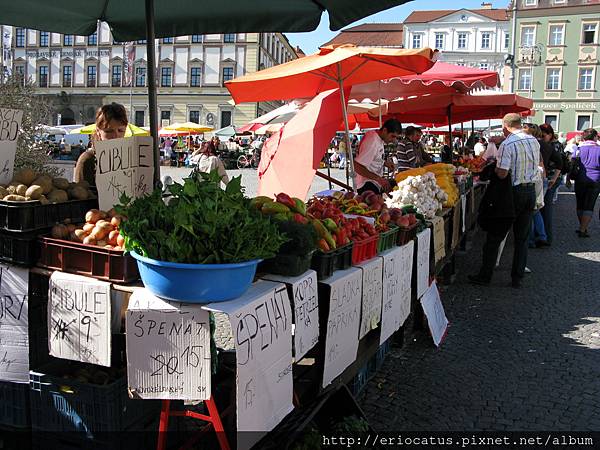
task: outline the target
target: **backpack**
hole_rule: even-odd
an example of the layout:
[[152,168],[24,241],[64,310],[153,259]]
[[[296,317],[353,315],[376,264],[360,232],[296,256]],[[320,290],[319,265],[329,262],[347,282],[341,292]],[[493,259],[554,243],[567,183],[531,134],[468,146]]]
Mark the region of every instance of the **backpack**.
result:
[[563,145],[559,141],[554,141],[553,143],[555,151],[557,151],[561,157],[562,163],[561,175],[566,175],[570,173],[572,164],[571,160],[566,153]]

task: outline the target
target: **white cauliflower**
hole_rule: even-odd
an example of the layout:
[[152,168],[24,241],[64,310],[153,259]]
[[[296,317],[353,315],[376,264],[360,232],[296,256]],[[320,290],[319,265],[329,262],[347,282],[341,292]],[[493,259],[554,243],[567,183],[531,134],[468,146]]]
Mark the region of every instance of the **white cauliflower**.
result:
[[386,201],[387,206],[391,208],[394,207],[400,208],[407,205],[414,205],[418,211],[428,218],[433,218],[438,210],[442,209],[442,205],[447,199],[447,194],[437,185],[434,173],[427,172],[426,174],[417,176],[410,176],[399,183],[396,190],[392,192],[391,198]]

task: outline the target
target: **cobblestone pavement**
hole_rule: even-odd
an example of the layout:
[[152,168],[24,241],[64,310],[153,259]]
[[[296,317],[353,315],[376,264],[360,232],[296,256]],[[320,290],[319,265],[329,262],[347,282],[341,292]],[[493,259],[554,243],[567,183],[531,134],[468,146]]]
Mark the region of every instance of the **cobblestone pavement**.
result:
[[551,248],[530,250],[528,265],[534,273],[526,276],[523,288],[517,291],[509,287],[511,249],[508,245],[492,285],[488,288],[470,286],[465,277],[478,269],[483,233],[476,235],[471,250],[458,255],[457,281],[442,292],[442,300],[450,324],[447,339],[439,349],[434,348],[430,338],[423,332],[410,337],[401,349],[393,348],[380,371],[369,383],[360,398],[361,404],[376,431],[463,431],[484,430],[537,431],[600,430],[600,306],[597,281],[600,267],[600,226],[596,212],[590,230],[592,238],[583,240],[576,235],[575,199],[572,192],[561,192],[555,208],[555,242]]

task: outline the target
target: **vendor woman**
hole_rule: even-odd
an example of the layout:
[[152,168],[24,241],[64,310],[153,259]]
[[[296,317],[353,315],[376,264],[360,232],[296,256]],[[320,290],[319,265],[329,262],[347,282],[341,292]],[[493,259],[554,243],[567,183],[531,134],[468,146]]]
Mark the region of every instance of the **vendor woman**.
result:
[[128,121],[126,109],[123,105],[117,103],[113,103],[100,107],[96,114],[95,124],[96,128],[91,140],[93,146],[79,156],[74,171],[74,182],[87,181],[91,186],[95,186],[96,164],[95,150],[93,144],[93,142],[114,139],[123,138],[127,129]]

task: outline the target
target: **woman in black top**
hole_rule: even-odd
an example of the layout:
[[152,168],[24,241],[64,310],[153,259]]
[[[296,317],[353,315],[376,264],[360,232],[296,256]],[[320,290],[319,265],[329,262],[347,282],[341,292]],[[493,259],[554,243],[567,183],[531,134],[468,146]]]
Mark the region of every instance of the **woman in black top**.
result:
[[548,182],[548,187],[544,199],[544,206],[541,210],[547,237],[547,244],[551,246],[553,239],[553,204],[555,194],[560,184],[561,178],[560,179],[563,163],[563,159],[559,149],[562,145],[556,141],[553,128],[548,124],[543,124],[539,126],[542,133],[542,140],[540,144],[540,148],[546,171],[546,175]]

